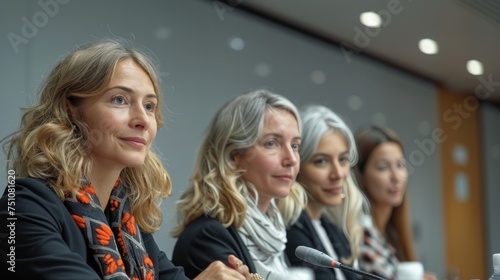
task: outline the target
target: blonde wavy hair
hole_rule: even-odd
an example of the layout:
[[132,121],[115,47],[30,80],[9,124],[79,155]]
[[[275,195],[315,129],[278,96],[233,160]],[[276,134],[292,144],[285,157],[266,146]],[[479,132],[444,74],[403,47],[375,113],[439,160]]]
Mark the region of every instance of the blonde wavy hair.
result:
[[[350,165],[353,166],[357,162],[358,156],[354,137],[351,131],[344,121],[336,114],[328,108],[320,105],[307,105],[300,109],[300,114],[303,125],[302,142],[300,151],[301,163],[302,164],[311,160],[323,136],[332,131],[340,133],[346,141],[348,146]],[[363,231],[360,223],[361,217],[368,206],[367,200],[357,185],[353,174],[349,171],[343,190],[345,196],[341,205],[335,206],[325,207],[324,212],[327,217],[335,224],[341,228],[349,241],[351,252],[351,257],[341,260],[346,263],[351,264],[359,257],[362,244],[363,244]],[[297,180],[300,182],[300,172]],[[304,186],[307,192],[307,186]]]
[[[132,48],[131,43],[124,39],[102,39],[79,47],[64,57],[56,64],[40,87],[38,105],[24,110],[19,130],[3,139],[5,151],[7,149],[8,168],[14,168],[20,177],[40,178],[48,183],[62,200],[66,192],[78,192],[81,186],[81,180],[89,175],[92,168],[91,143],[91,135],[87,126],[78,116],[71,116],[68,109],[69,104],[77,107],[87,100],[99,96],[110,80],[116,65],[120,60],[131,59],[143,68],[150,77],[156,92],[159,107],[162,103],[158,72],[155,62],[144,53]],[[159,204],[171,191],[171,181],[159,158],[153,151],[149,151],[142,166],[133,168],[125,168],[119,176],[126,186],[132,212],[142,231],[151,232],[157,231],[162,221],[162,214]],[[161,109],[155,112],[158,128],[163,124]]]
[[[207,133],[199,151],[198,156],[188,189],[183,193],[177,203],[177,212],[178,226],[171,232],[175,238],[180,235],[188,224],[201,215],[205,215],[215,219],[222,223],[224,227],[232,226],[239,228],[243,225],[246,216],[247,204],[245,198],[254,187],[250,184],[244,181],[242,177],[244,170],[237,168],[233,158],[236,154],[254,146],[262,135],[264,127],[264,120],[269,111],[275,109],[284,109],[293,114],[297,121],[300,133],[301,123],[297,109],[288,99],[265,90],[259,90],[236,97],[220,109],[209,126]],[[294,181],[290,193],[286,198],[289,214],[283,217],[285,221],[297,219],[305,204],[305,193],[300,185]]]

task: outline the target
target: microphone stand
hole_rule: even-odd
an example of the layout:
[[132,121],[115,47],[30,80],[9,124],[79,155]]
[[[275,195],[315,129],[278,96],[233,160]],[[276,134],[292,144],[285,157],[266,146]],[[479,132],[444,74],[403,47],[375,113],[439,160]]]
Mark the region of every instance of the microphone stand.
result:
[[381,280],[387,280],[387,279],[365,272],[361,270],[354,269],[349,266],[342,264],[337,262],[335,267],[336,267],[342,270],[350,272],[356,274],[361,275],[370,279]]

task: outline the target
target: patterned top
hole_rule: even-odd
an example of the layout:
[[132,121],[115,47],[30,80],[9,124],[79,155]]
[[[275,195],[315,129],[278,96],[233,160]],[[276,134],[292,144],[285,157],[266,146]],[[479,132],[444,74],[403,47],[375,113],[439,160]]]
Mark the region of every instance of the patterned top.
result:
[[367,272],[389,279],[395,279],[396,267],[399,262],[396,256],[396,252],[394,248],[378,230],[374,226],[370,216],[363,216],[362,223],[364,235],[364,241],[361,250],[361,254],[359,260],[360,269]]

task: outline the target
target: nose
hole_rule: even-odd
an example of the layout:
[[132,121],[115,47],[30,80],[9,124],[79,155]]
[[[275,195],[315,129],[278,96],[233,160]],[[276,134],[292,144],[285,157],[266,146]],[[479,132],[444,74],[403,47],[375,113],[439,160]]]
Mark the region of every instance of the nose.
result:
[[136,105],[131,107],[131,117],[130,126],[134,128],[142,129],[143,130],[147,130],[149,127],[151,122],[150,118],[147,113],[145,108],[144,108],[141,103],[140,105]]
[[292,148],[292,147],[289,146],[283,149],[284,156],[283,161],[283,165],[285,166],[295,166],[299,161],[299,156],[297,151]]
[[406,175],[406,170],[402,170],[397,168],[398,167],[394,167],[392,168],[391,169],[391,181],[395,183],[398,183],[405,179]]
[[339,162],[335,161],[334,160],[330,171],[330,177],[331,179],[335,179],[342,178],[344,175],[344,169],[340,166]]

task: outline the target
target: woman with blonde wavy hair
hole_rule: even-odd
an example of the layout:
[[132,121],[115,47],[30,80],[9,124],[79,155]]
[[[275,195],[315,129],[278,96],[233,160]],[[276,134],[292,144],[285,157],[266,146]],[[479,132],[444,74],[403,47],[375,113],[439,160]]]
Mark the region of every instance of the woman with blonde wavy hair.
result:
[[[284,97],[265,90],[259,90],[236,97],[221,108],[212,121],[200,149],[189,187],[183,194],[178,202],[177,218],[180,224],[173,233],[178,239],[174,249],[172,261],[176,264],[185,267],[188,276],[194,277],[214,260],[225,260],[230,253],[240,258],[247,264],[252,275],[250,279],[284,279],[288,274],[288,264],[284,252],[286,240],[285,222],[296,219],[304,206],[305,194],[295,180],[299,167],[299,148],[301,141],[301,123],[296,107]],[[275,198],[286,198],[290,215],[282,218],[275,204]]]
[[[288,242],[286,246],[287,254],[293,266],[307,266],[309,265],[295,256],[295,249],[300,246],[312,247],[347,265],[357,266],[356,260],[359,255],[363,234],[360,224],[360,219],[366,204],[366,200],[353,179],[351,168],[357,160],[357,153],[354,138],[351,131],[342,119],[329,109],[319,105],[307,105],[301,109],[300,114],[303,125],[302,144],[300,151],[301,167],[296,180],[305,188],[308,195],[307,205],[297,222],[288,227],[287,234]],[[331,279],[358,279],[356,275],[329,268],[313,267],[316,280]]]
[[[9,185],[0,201],[0,279],[187,279],[181,268],[175,267],[159,249],[152,236],[161,224],[162,214],[159,204],[171,192],[171,181],[160,160],[151,149],[157,130],[163,124],[161,112],[162,101],[156,64],[144,54],[133,48],[125,40],[103,39],[76,49],[60,60],[52,70],[41,87],[39,104],[24,111],[19,130],[3,140],[8,147],[9,173]],[[196,279],[245,279],[249,275],[247,266],[236,267],[239,260],[233,256],[228,260],[234,268],[229,268],[221,262],[214,263]],[[11,209],[15,209],[15,243],[10,242],[12,234],[7,226]]]

